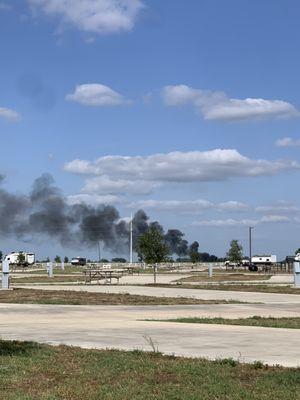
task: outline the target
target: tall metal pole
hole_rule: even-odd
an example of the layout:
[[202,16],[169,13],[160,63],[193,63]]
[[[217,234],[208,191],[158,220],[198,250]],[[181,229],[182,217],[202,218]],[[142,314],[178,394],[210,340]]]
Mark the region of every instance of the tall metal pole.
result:
[[98,248],[99,262],[101,261],[101,241],[98,241]]
[[252,264],[252,231],[253,227],[249,227],[249,255],[250,267]]
[[130,264],[132,264],[133,260],[133,216],[131,212],[130,227]]

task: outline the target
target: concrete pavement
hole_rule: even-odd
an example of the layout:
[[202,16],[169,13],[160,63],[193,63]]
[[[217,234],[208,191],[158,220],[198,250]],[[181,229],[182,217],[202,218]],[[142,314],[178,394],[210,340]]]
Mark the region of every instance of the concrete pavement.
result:
[[178,287],[170,288],[137,286],[123,285],[77,285],[43,285],[39,284],[33,285],[16,285],[15,283],[14,287],[20,287],[36,289],[51,290],[68,290],[83,291],[99,293],[127,293],[131,294],[161,297],[191,297],[200,299],[217,300],[233,300],[247,302],[258,302],[272,304],[272,303],[279,304],[300,304],[300,295],[286,294],[251,292],[225,291],[218,290],[186,289]]
[[31,340],[55,344],[61,343],[89,348],[115,348],[127,350],[138,349],[151,350],[147,338],[152,338],[159,350],[165,353],[194,357],[222,358],[227,357],[234,357],[246,362],[258,360],[271,364],[279,364],[287,366],[298,366],[300,358],[300,339],[299,330],[215,325],[189,324],[149,321],[143,321],[143,319],[157,319],[187,316],[222,316],[226,317],[260,315],[295,315],[300,316],[299,307],[295,304],[241,305],[237,304],[229,305],[163,306],[77,306],[0,304],[0,321],[1,337],[5,339]]

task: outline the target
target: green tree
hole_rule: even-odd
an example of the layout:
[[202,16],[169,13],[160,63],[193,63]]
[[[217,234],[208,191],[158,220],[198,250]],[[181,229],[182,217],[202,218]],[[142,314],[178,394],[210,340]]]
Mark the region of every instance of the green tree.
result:
[[25,256],[24,252],[21,251],[18,253],[17,262],[19,265],[23,265],[24,264],[26,259]]
[[199,244],[197,241],[195,241],[190,245],[189,249],[189,253],[190,259],[192,263],[195,263],[200,261]]
[[66,255],[64,258],[64,263],[68,263],[69,261],[69,259]]
[[165,243],[163,233],[157,227],[151,226],[148,231],[139,237],[137,245],[137,251],[140,259],[148,264],[155,264],[164,261],[169,254],[169,249]]
[[228,258],[230,262],[238,263],[242,261],[243,255],[243,247],[238,242],[238,240],[232,240],[230,243],[230,248],[227,254],[227,258]]
[[57,255],[56,256],[54,259],[55,262],[57,263],[61,263],[61,257]]

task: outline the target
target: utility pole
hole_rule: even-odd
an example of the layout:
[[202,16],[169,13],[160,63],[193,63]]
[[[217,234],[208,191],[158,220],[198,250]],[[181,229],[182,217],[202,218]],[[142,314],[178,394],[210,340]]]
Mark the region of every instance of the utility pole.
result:
[[132,264],[133,260],[133,216],[131,212],[130,227],[130,264]]
[[249,227],[249,254],[250,268],[252,264],[252,231],[253,227]]

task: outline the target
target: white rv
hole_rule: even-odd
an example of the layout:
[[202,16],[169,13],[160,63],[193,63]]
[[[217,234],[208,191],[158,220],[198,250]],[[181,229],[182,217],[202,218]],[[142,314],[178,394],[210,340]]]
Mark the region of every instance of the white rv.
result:
[[[34,253],[18,252],[13,252],[6,255],[5,258],[6,261],[9,261],[9,264],[15,266],[21,266],[26,267],[35,263],[35,255]],[[24,259],[21,263],[19,259],[19,254],[22,253],[24,257]]]
[[277,258],[276,255],[258,255],[252,257],[252,264],[259,265],[268,265],[273,264],[277,262]]

